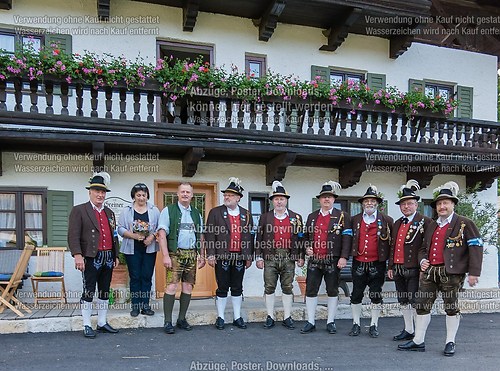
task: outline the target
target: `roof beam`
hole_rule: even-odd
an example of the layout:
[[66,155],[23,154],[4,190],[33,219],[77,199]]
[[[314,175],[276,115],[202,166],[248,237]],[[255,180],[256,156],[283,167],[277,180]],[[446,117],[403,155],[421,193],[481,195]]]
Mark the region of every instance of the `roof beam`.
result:
[[284,179],[286,171],[288,166],[292,165],[296,158],[297,154],[293,153],[283,153],[278,155],[269,161],[266,165],[266,185],[271,186],[272,182],[276,180],[280,181]]
[[205,155],[204,149],[202,148],[193,147],[187,151],[182,160],[182,175],[185,177],[193,177],[196,173],[198,165],[200,161]]
[[404,35],[400,36],[394,37],[390,39],[390,53],[389,57],[392,59],[396,59],[405,52],[407,51],[407,50],[411,45],[414,40],[414,35]]
[[[466,175],[466,185],[467,189],[472,189],[478,186],[477,191],[479,192],[487,189],[491,187],[496,178],[499,177],[500,173],[494,171],[490,172],[486,171],[482,171],[484,172],[468,173]],[[491,168],[494,169],[494,167]]]
[[347,36],[348,36],[349,30],[352,26],[359,18],[361,16],[362,10],[359,8],[351,8],[345,15],[337,20],[336,24],[331,26],[331,28],[322,33],[328,38],[328,43],[320,47],[320,50],[325,51],[335,51],[344,41]]
[[93,165],[93,172],[97,172],[104,171],[105,169],[104,158],[105,160],[105,143],[103,142],[92,142]]
[[253,20],[254,25],[259,28],[259,40],[267,42],[272,36],[277,25],[278,19],[281,14],[285,8],[286,4],[286,0],[273,0],[260,19],[256,20]]
[[433,177],[438,174],[437,173],[431,172],[408,172],[406,177],[407,181],[411,179],[416,180],[418,183],[421,189],[423,189],[427,187],[431,184]]
[[97,2],[97,6],[98,16],[100,21],[107,21],[109,20],[110,12],[110,0],[98,0]]
[[192,32],[196,24],[197,18],[199,11],[199,5],[201,0],[185,0],[183,6],[183,31],[188,32]]

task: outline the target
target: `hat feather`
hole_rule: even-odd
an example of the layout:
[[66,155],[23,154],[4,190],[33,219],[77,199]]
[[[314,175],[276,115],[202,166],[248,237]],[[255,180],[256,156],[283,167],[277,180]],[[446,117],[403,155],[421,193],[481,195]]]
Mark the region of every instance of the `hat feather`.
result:
[[403,191],[404,188],[412,189],[413,191],[417,191],[421,189],[417,181],[413,179],[409,179],[406,184],[401,186],[400,189],[400,191]]
[[272,185],[272,189],[274,193],[275,192],[277,191],[277,187],[282,187],[284,188],[281,182],[277,181],[273,181]]
[[338,191],[343,188],[342,187],[338,182],[333,181],[329,181],[323,184],[325,185],[329,185],[331,186],[333,191]]
[[369,188],[370,188],[372,189],[374,193],[378,193],[377,187],[371,184],[369,184]]
[[101,176],[103,178],[104,184],[107,188],[109,188],[111,179],[109,174],[108,173],[103,171],[103,172],[94,173],[93,177],[97,176]]
[[230,177],[229,180],[230,183],[233,183],[239,186],[241,182],[239,178],[235,177]]

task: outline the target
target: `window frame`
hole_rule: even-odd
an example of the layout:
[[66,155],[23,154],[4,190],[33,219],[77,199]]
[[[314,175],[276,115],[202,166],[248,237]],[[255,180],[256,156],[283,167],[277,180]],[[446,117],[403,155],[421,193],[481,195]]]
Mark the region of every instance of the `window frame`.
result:
[[333,67],[329,67],[329,73],[330,83],[333,84],[337,83],[337,79],[335,82],[332,78],[332,75],[337,75],[342,77],[342,79],[341,83],[343,83],[349,81],[349,77],[354,77],[359,78],[359,83],[362,83],[366,84],[367,80],[367,71],[359,70],[355,70],[345,69]]
[[[248,209],[254,223],[254,220],[254,216],[258,216],[257,221],[258,222],[254,224],[254,229],[256,228],[261,215],[266,212],[269,211],[272,204],[269,199],[269,193],[263,192],[249,192],[248,195]],[[258,214],[256,213],[253,212],[252,203],[255,199],[260,199],[260,201],[264,203],[262,204],[261,202],[261,208],[262,212]]]
[[[246,76],[252,79],[258,79],[265,76],[266,75],[267,67],[267,57],[268,56],[264,55],[249,53],[245,53],[245,72]],[[255,63],[259,65],[259,76],[251,76],[250,71],[250,63]]]
[[[0,194],[15,194],[15,216],[16,224],[15,229],[16,243],[16,247],[0,247],[1,250],[23,249],[25,244],[25,231],[42,231],[42,246],[47,243],[48,234],[47,211],[47,188],[33,187],[35,188],[25,187],[16,188],[10,187],[0,187]],[[26,229],[25,214],[34,212],[31,210],[26,210],[24,203],[24,195],[36,195],[41,196],[42,206],[41,212],[35,211],[42,214],[42,229]],[[11,231],[11,229],[6,229],[2,228],[0,231]],[[8,212],[12,212],[10,209]]]
[[45,44],[45,38],[44,34],[34,29],[32,34],[28,33],[20,33],[8,28],[0,27],[0,36],[14,36],[14,51],[10,52],[6,52],[9,54],[13,54],[18,51],[20,47],[24,46],[23,41],[23,37],[32,37],[40,40],[40,47],[43,47]]
[[455,97],[457,93],[456,88],[456,84],[450,83],[439,82],[429,81],[424,80],[424,87],[423,87],[425,96],[428,96],[427,92],[427,88],[433,88],[434,90],[434,95],[431,99],[435,99],[436,96],[439,95],[439,91],[440,89],[449,91],[449,95],[448,99],[455,99]]
[[167,47],[173,50],[195,54],[197,50],[203,52],[199,54],[209,54],[209,59],[210,65],[213,66],[214,64],[214,45],[208,44],[196,43],[192,43],[187,41],[165,40],[156,40],[157,54],[157,59],[161,58],[162,53]]

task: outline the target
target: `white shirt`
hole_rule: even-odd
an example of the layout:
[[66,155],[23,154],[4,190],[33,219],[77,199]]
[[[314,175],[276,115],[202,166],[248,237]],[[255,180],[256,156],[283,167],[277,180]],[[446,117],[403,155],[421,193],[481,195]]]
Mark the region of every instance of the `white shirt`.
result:
[[366,224],[370,224],[376,221],[377,217],[377,211],[376,211],[371,215],[369,215],[364,212],[363,213],[363,220],[365,223]]
[[274,217],[278,219],[279,220],[283,220],[287,218],[289,214],[288,213],[288,209],[285,209],[284,213],[282,215],[278,215],[275,211],[274,213]]
[[100,207],[102,208],[99,208],[90,201],[91,204],[94,210],[98,211],[99,213],[103,211],[104,209],[104,204]]
[[447,224],[451,223],[451,221],[454,215],[454,212],[452,212],[451,215],[444,219],[441,218],[443,217],[438,217],[438,220],[437,218],[436,222],[440,228]]
[[231,209],[227,207],[228,213],[228,214],[232,216],[236,216],[240,215],[239,205],[238,207],[237,205],[235,209]]
[[333,211],[333,207],[330,209],[329,209],[326,213],[322,211],[324,210],[320,209],[320,214],[323,216],[331,215],[332,211]]

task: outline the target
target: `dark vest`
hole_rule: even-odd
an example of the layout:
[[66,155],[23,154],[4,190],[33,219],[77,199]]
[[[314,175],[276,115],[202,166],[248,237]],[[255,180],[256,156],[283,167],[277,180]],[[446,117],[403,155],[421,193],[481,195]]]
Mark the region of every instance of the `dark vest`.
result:
[[[180,209],[177,203],[168,206],[169,218],[170,220],[169,233],[167,237],[168,247],[169,252],[176,252],[178,247],[179,226],[181,222],[182,214]],[[200,252],[200,243],[201,221],[201,213],[195,208],[192,205],[190,214],[193,221],[195,225],[195,230],[196,242],[195,246],[197,251]]]

